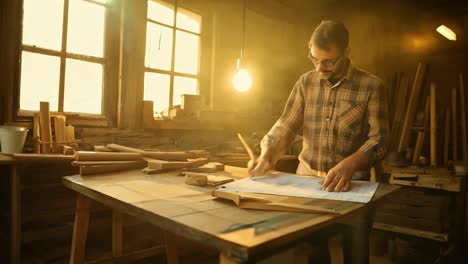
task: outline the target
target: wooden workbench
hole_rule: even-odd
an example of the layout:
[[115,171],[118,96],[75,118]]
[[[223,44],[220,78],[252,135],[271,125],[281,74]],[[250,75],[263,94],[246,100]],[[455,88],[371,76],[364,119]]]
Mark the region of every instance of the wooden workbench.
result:
[[[273,252],[292,246],[319,229],[360,211],[370,204],[357,204],[353,203],[354,209],[343,215],[335,216],[322,214],[302,213],[293,213],[240,209],[229,201],[216,199],[211,196],[212,189],[185,185],[184,178],[174,173],[169,173],[154,175],[146,175],[137,170],[91,176],[70,176],[62,178],[64,185],[78,192],[71,256],[70,263],[83,263],[85,255],[86,236],[89,219],[90,201],[96,201],[112,208],[118,212],[134,216],[142,220],[158,226],[167,231],[201,243],[216,249],[220,252],[220,263],[241,263],[258,260]],[[371,204],[393,192],[400,187],[384,184],[380,184]],[[231,171],[235,177],[246,177],[246,169],[231,167],[226,167],[226,171]],[[117,231],[113,241],[113,249],[118,252],[122,247],[122,240],[121,233]],[[170,262],[177,263],[177,254],[173,252],[174,247],[169,245],[166,250]],[[351,202],[343,202],[344,206]]]

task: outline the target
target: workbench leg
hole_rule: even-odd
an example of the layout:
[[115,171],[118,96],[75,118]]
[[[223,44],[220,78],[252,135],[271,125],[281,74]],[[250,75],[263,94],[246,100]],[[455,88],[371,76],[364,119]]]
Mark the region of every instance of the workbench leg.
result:
[[112,221],[112,255],[113,257],[117,257],[122,256],[123,252],[123,215],[119,212],[115,210],[113,210]]
[[21,186],[20,177],[17,173],[17,169],[15,165],[11,165],[10,184],[10,193],[11,197],[10,202],[10,221],[11,225],[10,232],[10,264],[16,264],[21,262],[21,242],[22,232],[21,221]]
[[221,252],[219,256],[219,263],[222,264],[236,264],[247,263],[246,261],[242,261],[241,259],[235,257],[228,253],[224,252]]
[[164,240],[166,248],[166,255],[167,263],[170,264],[178,264],[179,262],[179,260],[176,246],[172,238],[172,235],[168,232],[166,231],[162,231],[164,232]]
[[90,208],[91,200],[81,194],[77,194],[77,202],[76,206],[74,227],[73,232],[71,252],[70,259],[70,264],[79,264],[84,263],[85,255],[86,241],[87,237],[88,227],[90,212]]

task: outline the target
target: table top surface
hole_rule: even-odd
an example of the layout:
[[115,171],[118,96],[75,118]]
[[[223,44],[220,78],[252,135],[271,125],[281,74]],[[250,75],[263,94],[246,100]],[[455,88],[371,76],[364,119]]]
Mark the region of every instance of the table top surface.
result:
[[[343,215],[333,215],[309,213],[299,213],[242,209],[237,207],[233,202],[212,197],[211,192],[215,189],[186,185],[184,177],[175,172],[152,175],[147,175],[137,170],[88,176],[73,175],[62,178],[64,185],[96,201],[109,206],[123,213],[135,216],[140,219],[192,240],[195,240],[224,252],[229,252],[246,259],[250,258],[254,255],[281,248],[295,241],[299,241],[322,227],[335,222],[352,213],[356,213],[364,208],[367,204],[339,201],[333,201],[335,205],[340,207]],[[399,186],[380,184],[373,198],[373,202],[397,190]],[[247,176],[247,169],[226,166],[226,174],[236,178],[242,178]]]

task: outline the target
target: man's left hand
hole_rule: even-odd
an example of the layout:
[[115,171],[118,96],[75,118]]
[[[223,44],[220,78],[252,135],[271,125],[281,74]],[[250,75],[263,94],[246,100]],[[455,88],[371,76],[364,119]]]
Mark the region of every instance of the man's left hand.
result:
[[335,192],[348,191],[350,187],[352,177],[355,171],[353,167],[350,162],[345,159],[338,163],[336,166],[329,170],[325,179],[322,184],[324,189],[329,192]]

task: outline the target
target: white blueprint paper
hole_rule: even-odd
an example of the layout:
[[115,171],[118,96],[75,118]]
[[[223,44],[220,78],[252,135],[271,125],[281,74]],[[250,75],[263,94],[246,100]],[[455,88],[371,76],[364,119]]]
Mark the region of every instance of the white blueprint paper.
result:
[[366,181],[352,181],[350,190],[346,192],[329,192],[322,190],[322,186],[320,183],[324,178],[306,177],[299,176],[292,174],[278,173],[272,175],[241,179],[221,186],[220,190],[227,191],[234,191],[277,195],[299,197],[314,198],[346,201],[366,203],[371,200],[379,184]]

